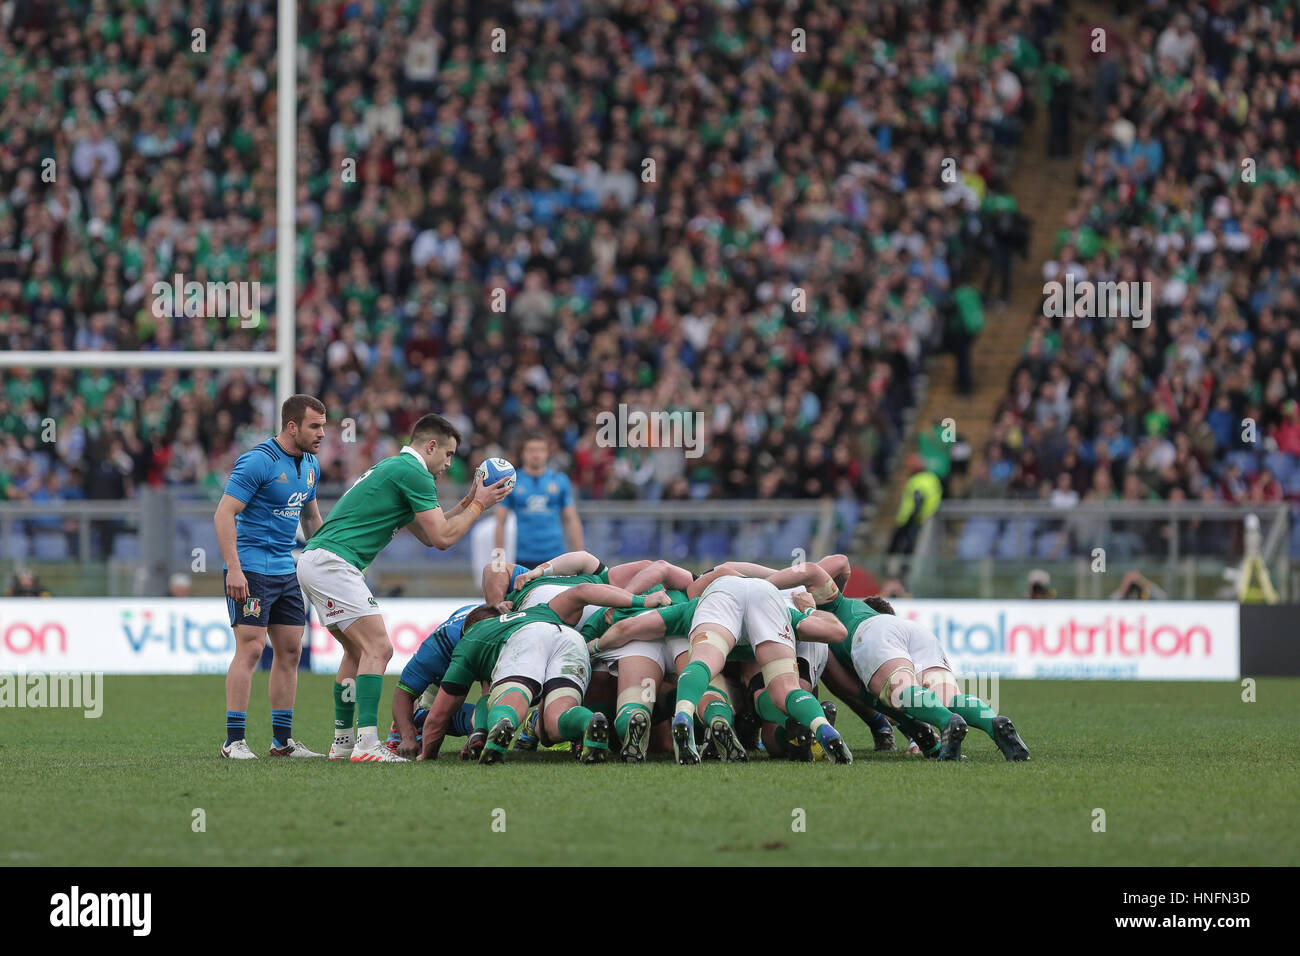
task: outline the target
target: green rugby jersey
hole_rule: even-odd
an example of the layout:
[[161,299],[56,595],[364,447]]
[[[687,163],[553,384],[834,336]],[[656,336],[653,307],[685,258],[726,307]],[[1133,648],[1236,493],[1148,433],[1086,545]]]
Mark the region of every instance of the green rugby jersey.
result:
[[402,528],[411,523],[416,513],[426,511],[438,506],[435,480],[416,453],[404,451],[372,466],[348,489],[331,510],[328,517],[302,550],[324,549],[336,554],[363,571]]
[[862,623],[878,614],[860,599],[848,598],[841,594],[830,602],[818,605],[816,609],[828,611],[844,624],[848,633],[846,638],[829,646],[831,652],[852,674],[853,670],[851,655],[853,637],[856,630]]
[[[586,642],[596,640],[618,621],[643,613],[664,611],[670,608],[612,608],[611,620],[606,621],[606,614],[603,610],[593,614],[582,627],[581,632]],[[685,592],[677,590],[668,590],[667,592],[674,605],[688,601]],[[646,595],[664,590],[663,585],[656,585],[645,592]],[[671,632],[666,632],[666,636],[671,636]]]
[[560,576],[540,576],[530,581],[522,587],[510,592],[506,597],[516,607],[528,593],[535,587],[545,584],[550,585],[573,586],[586,583],[592,583],[609,584],[609,569],[605,568],[597,574],[580,574]]
[[459,694],[466,692],[473,682],[490,679],[502,649],[511,636],[520,628],[531,623],[546,623],[567,626],[557,613],[546,603],[523,611],[516,611],[479,621],[464,631],[451,657],[441,685],[448,693]]

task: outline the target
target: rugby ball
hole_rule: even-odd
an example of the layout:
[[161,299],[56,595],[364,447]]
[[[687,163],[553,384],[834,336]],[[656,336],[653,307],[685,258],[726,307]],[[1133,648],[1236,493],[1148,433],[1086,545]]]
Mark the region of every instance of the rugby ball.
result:
[[477,475],[482,485],[487,486],[495,485],[498,481],[506,481],[505,487],[508,492],[514,487],[516,480],[516,472],[514,466],[504,458],[486,458],[477,469]]

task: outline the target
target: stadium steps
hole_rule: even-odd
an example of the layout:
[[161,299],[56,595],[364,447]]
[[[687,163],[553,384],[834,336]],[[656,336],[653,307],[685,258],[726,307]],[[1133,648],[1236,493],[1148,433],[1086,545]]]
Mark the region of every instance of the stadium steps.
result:
[[[1048,111],[1039,103],[1032,125],[1026,129],[1009,184],[1021,210],[1032,221],[1028,258],[1013,257],[1011,300],[1004,308],[985,303],[986,325],[972,347],[971,363],[975,394],[963,396],[956,391],[956,359],[950,354],[937,355],[930,363],[925,391],[908,425],[903,449],[916,449],[918,428],[948,417],[954,419],[959,437],[971,445],[973,460],[979,456],[992,430],[994,414],[1004,395],[1035,318],[1040,314],[1042,295],[1041,265],[1052,257],[1052,243],[1075,197],[1074,177],[1088,129],[1076,118],[1072,131],[1072,156],[1064,159],[1047,158]],[[875,515],[862,518],[854,543],[853,554],[883,554],[888,547],[906,476],[902,452],[893,463],[889,481],[878,497]],[[1082,54],[1069,42],[1063,44],[1077,76],[1082,74]],[[950,485],[949,494],[965,494],[961,482]],[[984,280],[981,272],[973,280],[979,288]],[[1055,39],[1065,41],[1064,31],[1058,31]],[[1076,104],[1086,92],[1076,90]]]

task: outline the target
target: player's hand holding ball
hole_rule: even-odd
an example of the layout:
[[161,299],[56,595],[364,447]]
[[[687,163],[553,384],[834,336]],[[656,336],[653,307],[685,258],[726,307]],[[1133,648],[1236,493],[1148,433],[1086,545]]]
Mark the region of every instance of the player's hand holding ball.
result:
[[500,502],[512,491],[516,481],[516,473],[512,464],[503,458],[490,458],[484,460],[476,471],[477,487],[474,498],[485,510]]

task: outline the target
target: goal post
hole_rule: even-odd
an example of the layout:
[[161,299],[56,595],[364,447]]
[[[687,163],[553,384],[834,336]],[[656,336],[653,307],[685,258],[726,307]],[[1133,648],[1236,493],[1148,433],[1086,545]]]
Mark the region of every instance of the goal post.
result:
[[61,368],[103,369],[274,369],[277,410],[295,391],[295,279],[296,103],[296,65],[297,13],[295,0],[277,0],[277,153],[276,276],[276,343],[274,352],[126,351],[0,351],[0,368],[56,369]]

